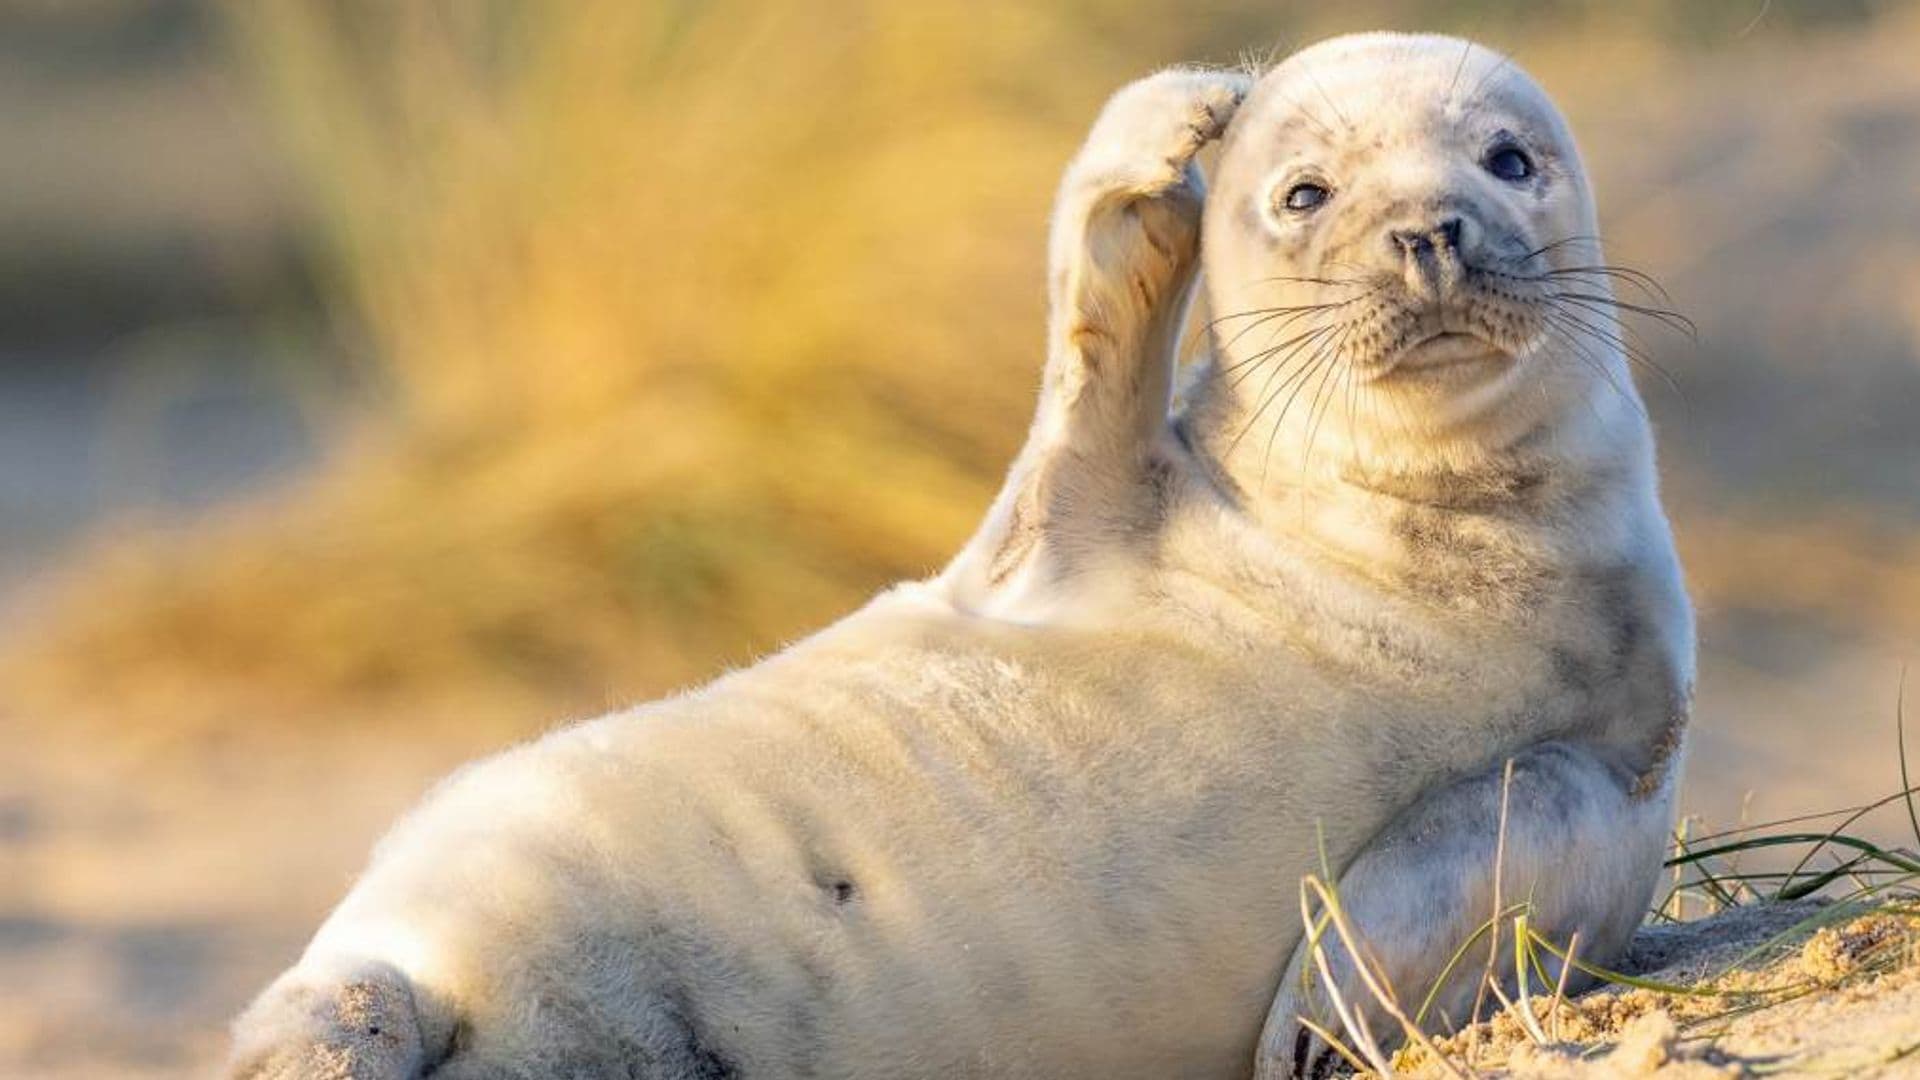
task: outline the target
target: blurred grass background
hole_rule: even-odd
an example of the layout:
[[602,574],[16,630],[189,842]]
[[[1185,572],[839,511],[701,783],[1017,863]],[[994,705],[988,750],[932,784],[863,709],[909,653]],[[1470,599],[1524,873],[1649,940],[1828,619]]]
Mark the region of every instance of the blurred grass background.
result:
[[308,933],[379,825],[449,761],[564,718],[661,693],[751,659],[853,607],[880,584],[937,568],[978,518],[1026,427],[1040,359],[1044,220],[1055,179],[1108,91],[1157,65],[1282,52],[1327,33],[1379,27],[1450,30],[1512,51],[1564,104],[1596,177],[1611,256],[1656,274],[1703,329],[1700,345],[1648,332],[1648,345],[1685,392],[1649,384],[1673,514],[1704,618],[1703,677],[1688,802],[1728,824],[1750,790],[1761,814],[1830,807],[1890,789],[1894,690],[1920,635],[1920,74],[1920,9],[1890,0],[1175,2],[653,0],[560,5],[510,0],[14,0],[0,9],[0,573],[0,979],[42,987],[32,1006],[0,1011],[0,1069],[89,1076],[190,1071],[217,1050],[217,1022]]

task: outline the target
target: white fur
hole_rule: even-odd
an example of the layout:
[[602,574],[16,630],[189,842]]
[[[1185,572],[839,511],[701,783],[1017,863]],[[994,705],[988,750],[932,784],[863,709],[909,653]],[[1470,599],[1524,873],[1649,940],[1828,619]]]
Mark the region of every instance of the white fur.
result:
[[[460,771],[396,828],[303,957],[236,1025],[235,1076],[488,1077],[1225,1077],[1287,1070],[1296,1006],[1282,980],[1300,939],[1297,882],[1327,858],[1376,927],[1409,918],[1387,851],[1451,802],[1485,809],[1484,777],[1506,758],[1564,746],[1541,790],[1592,790],[1595,806],[1633,806],[1638,836],[1559,909],[1570,924],[1639,909],[1655,863],[1683,714],[1645,702],[1691,685],[1691,623],[1653,488],[1650,442],[1617,352],[1602,358],[1628,389],[1610,396],[1597,369],[1524,355],[1494,390],[1384,389],[1310,438],[1296,414],[1227,448],[1252,408],[1230,379],[1232,347],[1202,369],[1168,423],[1173,346],[1195,269],[1203,197],[1191,156],[1226,123],[1247,85],[1229,74],[1170,71],[1116,94],[1063,183],[1054,229],[1049,369],[1031,439],[981,532],[939,578],[898,588],[782,655],[684,696],[579,725]],[[1339,83],[1350,122],[1382,120],[1366,89],[1385,81],[1413,100],[1438,94],[1456,56],[1482,74],[1490,56],[1431,38],[1353,40],[1315,49],[1268,77],[1235,123],[1208,213],[1206,267],[1215,308],[1295,262],[1234,222],[1274,168],[1271,133],[1306,72]],[[1548,498],[1537,511],[1467,512],[1408,497],[1508,459],[1505,441],[1539,424]],[[1537,878],[1554,837],[1606,843],[1546,815],[1521,821],[1521,868]],[[1397,184],[1452,182],[1417,159],[1443,145],[1386,131]],[[1417,974],[1426,942],[1405,934],[1378,944]],[[1407,864],[1434,876],[1479,855],[1466,835],[1447,857]],[[1577,183],[1551,213],[1591,222],[1591,201]],[[1493,75],[1501,91],[1553,116],[1531,84]],[[1631,618],[1634,664],[1601,670]],[[387,1016],[381,1043],[353,1025]],[[1458,541],[1444,552],[1409,523]]]

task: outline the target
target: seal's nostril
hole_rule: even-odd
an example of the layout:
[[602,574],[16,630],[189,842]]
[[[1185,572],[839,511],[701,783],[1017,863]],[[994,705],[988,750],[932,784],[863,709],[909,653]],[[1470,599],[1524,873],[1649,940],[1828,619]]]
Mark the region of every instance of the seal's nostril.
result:
[[1461,235],[1462,225],[1461,219],[1457,217],[1451,217],[1442,221],[1435,231],[1443,244],[1450,248],[1458,249]]
[[1389,235],[1395,247],[1407,254],[1423,254],[1431,250],[1433,244],[1431,235],[1424,230],[1392,230]]

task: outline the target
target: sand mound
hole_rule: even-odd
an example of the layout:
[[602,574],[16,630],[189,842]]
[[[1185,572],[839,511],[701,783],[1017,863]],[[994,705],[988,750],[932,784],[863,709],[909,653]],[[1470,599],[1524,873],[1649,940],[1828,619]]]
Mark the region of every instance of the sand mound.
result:
[[[1804,902],[1735,909],[1698,922],[1651,926],[1641,932],[1623,966],[1640,986],[1608,986],[1572,1000],[1535,999],[1530,1006],[1541,1041],[1511,1010],[1435,1044],[1466,1075],[1554,1080],[1655,1077],[1685,1080],[1693,1078],[1793,1075],[1852,1077],[1920,1076],[1920,911],[1893,902],[1872,910]],[[1396,1057],[1395,1073],[1416,1078],[1456,1075],[1423,1048],[1413,1047]]]

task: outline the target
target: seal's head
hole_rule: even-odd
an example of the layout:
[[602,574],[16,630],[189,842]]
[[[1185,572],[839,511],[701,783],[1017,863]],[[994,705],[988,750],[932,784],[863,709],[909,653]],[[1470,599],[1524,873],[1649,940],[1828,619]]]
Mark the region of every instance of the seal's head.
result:
[[1294,55],[1260,80],[1227,132],[1207,210],[1204,256],[1218,376],[1235,389],[1230,412],[1270,447],[1269,423],[1284,445],[1319,439],[1322,452],[1394,452],[1414,442],[1495,444],[1520,437],[1546,420],[1543,412],[1592,395],[1595,379],[1615,379],[1631,393],[1614,341],[1613,302],[1598,250],[1593,199],[1567,125],[1544,92],[1504,56],[1448,37],[1368,34],[1331,39]]

